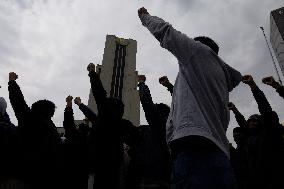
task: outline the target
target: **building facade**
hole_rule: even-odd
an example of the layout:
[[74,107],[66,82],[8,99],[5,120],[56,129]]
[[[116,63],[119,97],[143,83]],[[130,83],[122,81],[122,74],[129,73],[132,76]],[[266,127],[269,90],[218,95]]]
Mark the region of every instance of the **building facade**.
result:
[[284,7],[277,9],[272,11],[270,15],[270,41],[276,57],[277,59],[283,75],[284,75]]
[[[138,74],[136,70],[136,64],[137,42],[131,39],[125,39],[119,38],[113,35],[107,35],[106,39],[102,65],[97,65],[96,70],[100,75],[101,80],[108,97],[112,97],[117,98],[122,100],[125,106],[124,110],[124,114],[123,118],[128,120],[132,122],[134,126],[139,126],[140,122],[140,104],[139,95],[137,90]],[[88,106],[90,108],[97,113],[96,103],[91,90],[90,92]]]

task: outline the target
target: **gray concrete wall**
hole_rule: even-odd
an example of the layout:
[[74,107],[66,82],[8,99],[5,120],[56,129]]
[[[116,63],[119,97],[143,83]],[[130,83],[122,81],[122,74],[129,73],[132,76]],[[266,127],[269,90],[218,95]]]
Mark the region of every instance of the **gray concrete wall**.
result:
[[[274,53],[280,66],[283,76],[284,74],[284,42],[279,30],[273,16],[271,13],[270,20],[270,40],[272,47],[274,51]],[[283,21],[284,19],[284,14],[283,16]],[[284,25],[284,22],[283,23]]]
[[[100,76],[103,85],[106,91],[108,96],[110,96],[112,78],[115,55],[116,45],[118,43],[126,46],[126,52],[124,72],[123,85],[122,96],[122,100],[125,106],[124,118],[132,122],[135,126],[139,126],[140,122],[140,104],[139,95],[137,89],[137,76],[138,74],[136,70],[136,63],[137,43],[135,40],[129,39],[124,39],[118,38],[113,35],[107,35],[106,39],[104,52]],[[93,111],[97,112],[96,104],[91,91],[90,92],[88,105]]]

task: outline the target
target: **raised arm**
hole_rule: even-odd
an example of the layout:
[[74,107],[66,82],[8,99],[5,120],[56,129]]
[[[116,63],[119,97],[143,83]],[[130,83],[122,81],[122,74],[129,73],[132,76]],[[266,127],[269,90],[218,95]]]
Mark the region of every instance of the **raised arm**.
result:
[[154,103],[153,103],[150,91],[147,85],[145,84],[146,78],[144,75],[139,75],[138,78],[139,85],[138,83],[139,91],[140,101],[144,110],[146,119],[149,125],[156,125],[160,123],[161,119],[157,109]]
[[246,75],[242,77],[242,82],[246,84],[250,87],[254,97],[258,105],[258,108],[261,115],[265,115],[270,114],[272,113],[272,109],[267,99],[264,94],[258,87],[254,81],[252,76],[250,75]]
[[68,96],[66,99],[66,107],[64,113],[64,117],[63,126],[65,130],[65,135],[67,139],[71,140],[78,134],[74,120],[72,105],[72,101],[73,97],[72,96]]
[[102,83],[99,76],[95,71],[95,65],[92,63],[90,63],[87,68],[87,69],[89,72],[90,81],[93,95],[95,99],[97,105],[98,113],[100,116],[101,117],[106,117],[110,116],[108,114],[109,112],[107,108],[107,94],[103,87]]
[[8,86],[9,96],[10,102],[17,118],[18,120],[18,122],[20,122],[28,118],[30,113],[30,109],[26,103],[25,99],[19,86],[16,82],[18,76],[16,73],[12,72],[10,73],[9,74],[9,81]]
[[228,105],[229,110],[231,110],[234,114],[237,122],[240,127],[246,128],[247,124],[245,117],[243,116],[232,102],[231,101]]
[[167,77],[168,76],[163,76],[159,78],[159,83],[165,87],[167,88],[167,89],[171,94],[172,96],[173,92],[173,87],[174,87],[170,82]]
[[94,124],[98,117],[97,117],[96,113],[95,113],[87,106],[81,102],[81,98],[80,97],[77,97],[74,99],[74,103],[78,105],[79,108],[92,124]]
[[283,86],[279,83],[276,81],[275,80],[272,76],[264,78],[262,80],[263,83],[268,85],[274,88],[275,90],[276,88],[276,93],[277,91],[279,95],[283,98],[284,98],[284,86]]
[[197,43],[192,39],[188,37],[184,34],[180,32],[173,28],[170,24],[166,22],[163,19],[153,16],[152,17],[144,7],[143,7],[138,10],[138,15],[141,20],[143,25],[149,30],[160,43],[162,47],[167,49],[168,50],[174,55],[182,62],[184,62],[190,58],[195,52]]

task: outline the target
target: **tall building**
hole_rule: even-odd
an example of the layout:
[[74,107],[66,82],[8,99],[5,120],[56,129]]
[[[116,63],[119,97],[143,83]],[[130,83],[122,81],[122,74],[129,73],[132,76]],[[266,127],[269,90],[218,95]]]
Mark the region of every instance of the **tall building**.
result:
[[272,11],[270,17],[270,41],[273,49],[275,53],[276,57],[278,61],[283,75],[284,75],[284,7],[277,9]]
[[[108,97],[112,97],[121,99],[125,105],[124,114],[124,118],[132,122],[135,126],[139,126],[140,122],[140,104],[139,95],[137,90],[138,74],[136,70],[136,63],[137,41],[130,39],[125,39],[119,38],[113,35],[107,35],[106,39],[102,65],[98,65],[96,70],[100,75],[101,80]],[[93,111],[97,112],[96,103],[91,91],[90,92],[88,105]]]

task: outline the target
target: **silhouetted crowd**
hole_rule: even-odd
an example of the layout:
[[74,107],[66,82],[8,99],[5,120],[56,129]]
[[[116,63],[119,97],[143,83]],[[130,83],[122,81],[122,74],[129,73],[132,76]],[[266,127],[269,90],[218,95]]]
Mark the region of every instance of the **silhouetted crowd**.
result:
[[[264,94],[256,84],[251,75],[242,76],[239,72],[224,62],[218,55],[219,47],[212,39],[203,36],[192,39],[173,28],[170,24],[155,16],[151,16],[145,8],[141,8],[137,11],[142,23],[154,36],[160,43],[162,47],[170,51],[178,59],[179,73],[173,86],[165,75],[159,79],[159,83],[167,88],[172,96],[172,102],[171,107],[162,103],[154,103],[144,75],[138,75],[138,86],[140,99],[148,125],[134,126],[130,121],[123,118],[124,110],[124,105],[121,99],[108,96],[95,65],[91,63],[87,67],[92,93],[97,105],[97,113],[93,112],[89,107],[82,103],[80,97],[67,96],[63,125],[65,132],[65,138],[61,138],[52,120],[56,107],[54,103],[46,99],[37,101],[29,107],[17,82],[18,76],[15,72],[9,73],[8,89],[10,102],[18,122],[18,127],[11,123],[9,116],[6,111],[7,104],[4,98],[0,96],[0,188],[31,189],[85,189],[89,188],[98,189],[138,189],[142,188],[175,189],[284,189],[283,173],[284,169],[284,128],[281,124],[277,113],[273,110]],[[250,89],[258,105],[259,113],[250,116],[247,120],[229,99],[229,93],[241,82],[245,83]],[[238,147],[233,147],[226,137],[226,132],[229,122],[229,109],[233,112],[239,126],[233,129],[233,137]],[[263,83],[272,86],[284,99],[284,87],[270,76],[263,79]],[[86,117],[85,122],[76,126],[73,114],[73,101]]]

